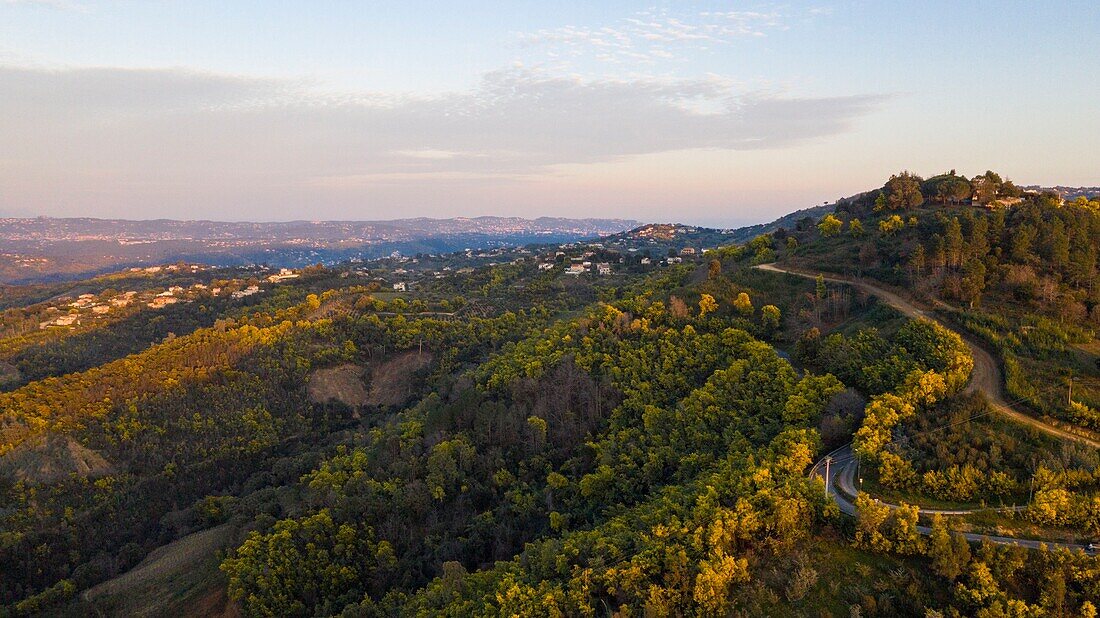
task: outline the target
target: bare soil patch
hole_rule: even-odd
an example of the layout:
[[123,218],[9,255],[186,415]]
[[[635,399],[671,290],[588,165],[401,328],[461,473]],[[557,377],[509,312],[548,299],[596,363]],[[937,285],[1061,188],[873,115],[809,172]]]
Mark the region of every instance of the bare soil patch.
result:
[[0,361],[0,388],[4,388],[10,385],[16,384],[22,379],[21,372],[13,365],[4,361]]
[[366,403],[368,405],[390,406],[399,405],[405,403],[413,393],[415,384],[414,380],[418,371],[427,366],[432,360],[431,354],[427,352],[422,353],[413,350],[394,355],[379,363],[373,367],[371,378],[371,386]]
[[24,441],[7,453],[0,457],[0,476],[33,483],[51,483],[66,479],[73,475],[84,478],[97,478],[114,473],[114,467],[99,453],[82,445],[70,436],[54,434],[40,434]]
[[334,399],[354,408],[368,403],[368,391],[364,380],[365,372],[363,367],[352,364],[345,364],[314,371],[310,377],[307,388],[310,399],[316,403],[324,403]]

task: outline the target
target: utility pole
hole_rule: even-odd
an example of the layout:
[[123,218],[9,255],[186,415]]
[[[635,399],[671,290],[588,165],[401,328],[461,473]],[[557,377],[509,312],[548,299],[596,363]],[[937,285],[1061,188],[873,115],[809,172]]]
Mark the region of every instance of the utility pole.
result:
[[825,458],[826,467],[825,482],[825,495],[827,499],[829,496],[830,472],[830,466],[832,459],[831,455]]
[[861,460],[861,456],[857,451],[857,470],[856,472],[858,480],[858,486],[857,490],[861,492],[862,490],[862,480],[863,482],[862,473]]

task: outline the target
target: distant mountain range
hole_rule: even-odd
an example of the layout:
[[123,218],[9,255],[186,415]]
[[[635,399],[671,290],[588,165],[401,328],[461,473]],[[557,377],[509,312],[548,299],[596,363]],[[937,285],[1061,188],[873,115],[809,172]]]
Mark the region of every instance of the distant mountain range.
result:
[[369,259],[393,254],[446,253],[471,248],[538,243],[555,243],[604,236],[637,227],[640,222],[621,219],[592,219],[492,217],[438,219],[419,218],[378,221],[229,222],[157,220],[140,221],[110,219],[41,217],[0,219],[0,282],[28,282],[76,277],[113,270],[121,267],[180,261],[189,261],[221,266],[261,263],[284,268],[354,259]]
[[610,234],[638,225],[637,221],[621,219],[577,219],[542,217],[535,219],[484,216],[472,218],[451,218],[447,219],[415,218],[380,221],[300,221],[278,222],[227,222],[203,220],[135,220],[49,217],[0,219],[0,239],[48,241],[121,240],[132,243],[171,240],[193,240],[243,242],[302,242],[320,244],[347,244],[388,242],[468,234],[496,237],[509,237],[515,235],[556,235],[565,234],[583,236]]
[[264,264],[275,267],[298,267],[318,263],[328,264],[353,259],[372,259],[391,255],[440,254],[490,247],[564,243],[600,238],[610,247],[645,249],[661,252],[686,247],[701,249],[745,242],[761,234],[795,226],[803,218],[819,219],[836,205],[825,205],[796,211],[768,223],[733,229],[719,229],[679,224],[645,224],[627,219],[486,217],[441,219],[415,218],[384,221],[330,221],[240,222],[74,218],[0,218],[0,283],[30,283],[83,277],[128,267],[181,261],[221,266]]

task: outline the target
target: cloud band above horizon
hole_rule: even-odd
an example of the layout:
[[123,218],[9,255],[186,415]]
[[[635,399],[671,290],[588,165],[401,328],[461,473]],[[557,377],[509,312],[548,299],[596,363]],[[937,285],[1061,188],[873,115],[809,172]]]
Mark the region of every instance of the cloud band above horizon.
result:
[[[277,204],[281,192],[310,190],[323,203],[329,190],[350,193],[379,184],[393,185],[497,180],[515,182],[556,175],[558,166],[591,164],[640,155],[695,149],[742,150],[778,149],[843,132],[886,100],[887,96],[796,97],[767,92],[740,92],[725,79],[583,79],[518,68],[487,73],[474,89],[428,96],[328,92],[303,81],[252,78],[176,69],[65,68],[53,69],[0,66],[0,133],[7,148],[0,161],[1,200],[10,205],[45,209],[55,195],[82,196],[92,204],[103,198],[138,205],[180,201],[219,186],[225,202],[198,207],[200,216],[234,207],[233,195],[266,195]],[[408,206],[388,203],[385,210]]]

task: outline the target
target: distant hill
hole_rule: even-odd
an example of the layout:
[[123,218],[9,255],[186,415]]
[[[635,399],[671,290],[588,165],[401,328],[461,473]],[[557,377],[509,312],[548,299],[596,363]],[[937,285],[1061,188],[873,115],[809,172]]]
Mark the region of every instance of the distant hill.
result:
[[746,242],[759,235],[774,232],[779,229],[794,229],[800,220],[807,218],[816,220],[831,212],[836,208],[836,204],[827,204],[798,210],[783,216],[769,223],[761,224],[739,228],[729,233],[735,243]]
[[439,219],[419,218],[378,221],[231,222],[156,220],[140,221],[111,219],[38,217],[0,219],[0,282],[13,283],[75,278],[115,270],[122,267],[182,261],[220,266],[260,263],[280,267],[297,267],[318,263],[329,264],[354,258],[369,259],[393,254],[447,253],[459,250],[534,243],[559,243],[617,233],[640,225],[638,221],[619,219],[594,219],[487,217]]
[[1100,186],[1065,186],[1061,185],[1046,187],[1039,185],[1026,185],[1021,188],[1027,190],[1041,192],[1047,191],[1056,193],[1065,200],[1073,200],[1079,197],[1094,198],[1100,195]]
[[181,261],[219,266],[265,264],[275,267],[300,267],[316,263],[331,264],[352,259],[372,259],[391,255],[442,254],[471,249],[571,242],[601,238],[605,246],[662,253],[690,246],[698,250],[743,242],[781,228],[793,229],[800,219],[810,217],[816,219],[833,210],[833,204],[798,210],[771,222],[735,229],[720,229],[680,224],[645,224],[627,219],[486,217],[438,219],[417,218],[382,221],[329,221],[239,222],[73,218],[0,218],[0,241],[6,249],[0,253],[0,283],[27,283],[75,279],[124,268]]
[[704,250],[720,246],[745,243],[760,235],[774,232],[780,229],[793,230],[801,220],[808,218],[816,221],[836,208],[836,204],[828,204],[795,211],[768,223],[764,223],[735,229],[719,229],[673,223],[655,223],[643,225],[633,229],[604,237],[600,242],[605,246],[622,250],[647,251],[655,255],[664,253],[671,249],[678,251],[684,248],[693,248],[697,250]]

